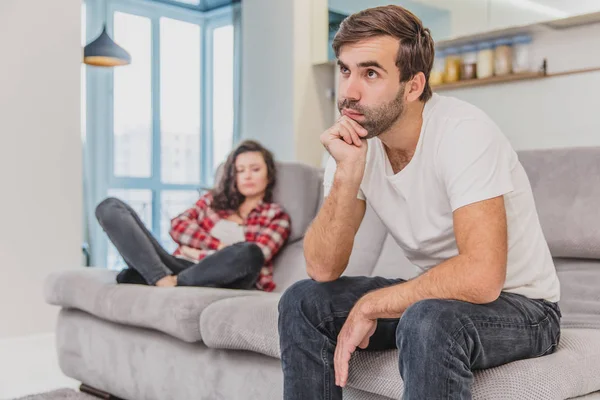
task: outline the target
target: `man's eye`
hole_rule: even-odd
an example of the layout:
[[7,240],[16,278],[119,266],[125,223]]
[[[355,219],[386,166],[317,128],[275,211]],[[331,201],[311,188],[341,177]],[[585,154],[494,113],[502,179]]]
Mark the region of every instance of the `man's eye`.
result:
[[346,74],[349,73],[349,69],[345,67],[340,67],[340,71],[342,74]]
[[367,73],[367,76],[370,78],[375,78],[379,75],[378,74],[377,72],[373,70],[369,70]]

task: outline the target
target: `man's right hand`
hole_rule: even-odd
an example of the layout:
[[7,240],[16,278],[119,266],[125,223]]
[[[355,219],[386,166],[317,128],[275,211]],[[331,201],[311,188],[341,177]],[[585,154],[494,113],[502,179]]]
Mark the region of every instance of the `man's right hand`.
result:
[[330,128],[323,133],[320,138],[321,142],[335,160],[339,168],[340,165],[357,166],[364,166],[366,157],[367,147],[367,142],[363,138],[369,133],[359,123],[344,115]]

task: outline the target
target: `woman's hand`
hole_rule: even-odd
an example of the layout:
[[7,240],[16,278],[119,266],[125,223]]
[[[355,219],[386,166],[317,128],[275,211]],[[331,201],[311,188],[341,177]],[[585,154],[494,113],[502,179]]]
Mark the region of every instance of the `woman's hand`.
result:
[[195,260],[199,260],[199,259],[201,252],[200,250],[187,246],[182,246],[180,249],[181,254],[188,258],[194,259]]

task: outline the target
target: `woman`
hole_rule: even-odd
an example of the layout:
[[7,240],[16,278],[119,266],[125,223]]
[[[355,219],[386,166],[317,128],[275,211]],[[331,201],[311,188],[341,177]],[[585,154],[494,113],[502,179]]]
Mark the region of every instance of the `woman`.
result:
[[272,260],[284,244],[290,233],[290,219],[281,206],[272,202],[276,171],[272,154],[256,141],[244,141],[230,154],[224,166],[223,175],[217,187],[201,197],[194,206],[172,220],[170,235],[179,246],[173,255],[167,253],[146,228],[131,207],[116,198],[109,198],[100,203],[96,210],[96,218],[129,267],[117,275],[117,282],[154,285],[159,287],[196,286],[244,289],[256,288],[271,292],[275,287],[272,277]]

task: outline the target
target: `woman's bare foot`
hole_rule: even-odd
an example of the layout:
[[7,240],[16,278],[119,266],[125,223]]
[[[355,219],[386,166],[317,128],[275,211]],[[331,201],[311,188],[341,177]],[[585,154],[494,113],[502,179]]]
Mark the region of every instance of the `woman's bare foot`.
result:
[[175,287],[177,284],[177,277],[173,275],[171,276],[167,276],[157,281],[155,285],[158,287]]

